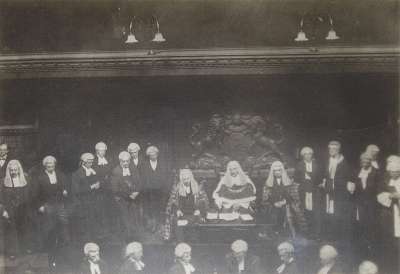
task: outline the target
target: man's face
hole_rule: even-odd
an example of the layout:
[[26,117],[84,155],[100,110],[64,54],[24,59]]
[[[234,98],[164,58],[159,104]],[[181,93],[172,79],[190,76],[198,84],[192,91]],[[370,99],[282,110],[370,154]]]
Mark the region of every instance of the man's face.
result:
[[305,153],[304,152],[303,159],[308,162],[312,161],[313,157],[313,153],[309,152]]
[[183,262],[188,263],[190,263],[191,259],[191,252],[185,252],[182,257],[181,256]]
[[191,180],[191,176],[189,174],[186,174],[182,175],[182,182],[186,185],[190,185]]
[[100,260],[100,252],[97,248],[97,250],[92,250],[88,252],[88,259],[93,262],[96,263]]
[[338,155],[340,150],[338,146],[336,145],[330,145],[328,148],[329,155],[332,157],[334,157]]
[[128,168],[130,163],[130,159],[121,159],[120,162],[121,167],[124,168]]
[[239,168],[235,166],[229,168],[229,172],[232,177],[236,177],[239,173]]
[[233,252],[233,256],[235,257],[237,261],[240,261],[244,259],[246,255],[246,251],[242,251],[240,252]]
[[273,171],[273,175],[277,178],[281,178],[282,176],[282,171],[279,167],[279,169],[274,169]]
[[45,170],[50,173],[52,173],[55,169],[56,166],[54,162],[49,162],[51,161],[45,163]]
[[143,250],[141,249],[138,250],[132,253],[132,258],[138,261],[142,259],[143,255]]
[[390,178],[395,180],[399,178],[400,176],[400,171],[389,171],[389,174]]
[[376,160],[378,157],[379,151],[375,150],[371,150],[370,153],[371,156],[373,160]]
[[287,263],[290,261],[291,257],[290,253],[285,250],[278,250],[279,255],[282,262]]
[[320,250],[320,256],[319,254],[321,262],[322,265],[326,265],[331,263],[335,261],[334,260],[333,256],[332,256],[326,252],[322,250],[321,252]]
[[91,168],[93,164],[94,159],[87,159],[87,160],[83,162],[83,165],[87,168]]
[[360,161],[360,164],[362,168],[368,169],[371,165],[371,159],[366,158],[362,158]]
[[9,167],[10,175],[12,177],[17,177],[19,174],[19,170],[18,166],[14,165],[13,165]]
[[8,149],[7,145],[3,144],[4,145],[0,145],[0,157],[2,157],[8,154]]
[[158,157],[158,153],[153,151],[154,152],[149,153],[149,159],[152,161],[156,161]]
[[106,153],[106,149],[98,149],[97,148],[96,153],[99,157],[105,157]]
[[139,150],[135,149],[131,149],[127,151],[130,153],[131,157],[135,159],[138,158],[139,152]]

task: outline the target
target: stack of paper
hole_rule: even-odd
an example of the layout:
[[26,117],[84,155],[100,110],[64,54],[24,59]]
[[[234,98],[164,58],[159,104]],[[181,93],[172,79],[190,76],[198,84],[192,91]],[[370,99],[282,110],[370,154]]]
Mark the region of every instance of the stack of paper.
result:
[[243,221],[252,221],[254,218],[249,214],[241,214],[240,217]]
[[208,211],[207,216],[206,218],[210,220],[214,220],[218,219],[218,213],[216,212],[209,212]]
[[188,224],[188,220],[184,219],[181,219],[177,221],[177,225],[180,226],[186,226]]
[[238,219],[240,215],[237,213],[220,213],[219,216],[220,219],[223,220],[228,221],[232,221]]

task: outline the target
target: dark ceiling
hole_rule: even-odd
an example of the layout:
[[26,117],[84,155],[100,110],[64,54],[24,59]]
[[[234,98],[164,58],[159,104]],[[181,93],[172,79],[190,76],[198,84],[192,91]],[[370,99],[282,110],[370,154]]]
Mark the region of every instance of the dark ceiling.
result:
[[[151,42],[155,29],[155,17],[159,22],[161,31],[168,40],[159,47],[172,48],[252,47],[284,46],[332,44],[399,44],[399,2],[387,0],[346,1],[274,0],[233,0],[229,1],[223,0],[155,0],[83,1],[56,1],[52,0],[20,1],[2,0],[0,4],[0,43],[2,53],[41,51],[72,51],[117,50],[152,47]],[[134,17],[134,32],[140,43],[128,46],[124,43],[123,28],[128,28],[130,20]],[[293,41],[299,29],[299,24],[302,17],[304,18],[304,30],[310,40],[299,44]],[[330,28],[329,17],[333,19],[334,28],[339,36],[340,40],[330,41],[324,40]]]

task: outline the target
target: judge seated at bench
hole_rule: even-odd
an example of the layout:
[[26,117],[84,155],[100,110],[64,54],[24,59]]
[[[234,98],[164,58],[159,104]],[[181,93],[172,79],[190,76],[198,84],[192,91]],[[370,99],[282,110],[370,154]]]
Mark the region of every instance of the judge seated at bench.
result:
[[203,188],[202,184],[199,184],[194,178],[192,171],[189,169],[180,169],[178,181],[173,185],[168,202],[166,210],[166,220],[164,228],[164,239],[170,239],[171,233],[174,229],[179,219],[184,222],[188,221],[193,222],[198,222],[205,218],[209,203],[207,195]]
[[227,166],[227,169],[224,175],[221,179],[216,189],[213,193],[213,197],[218,208],[224,212],[228,212],[253,213],[253,205],[255,201],[256,197],[256,190],[255,186],[249,177],[245,174],[240,165],[237,161],[230,161]]

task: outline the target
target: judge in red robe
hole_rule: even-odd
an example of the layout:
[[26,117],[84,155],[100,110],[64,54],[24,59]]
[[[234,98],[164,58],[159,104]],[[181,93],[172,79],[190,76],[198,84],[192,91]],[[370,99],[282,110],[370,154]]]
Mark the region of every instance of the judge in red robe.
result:
[[256,196],[256,190],[255,186],[251,180],[243,171],[240,165],[237,161],[230,161],[227,165],[226,171],[224,175],[221,179],[217,187],[213,193],[213,197],[215,202],[218,207],[223,212],[232,212],[249,213],[253,213]]

